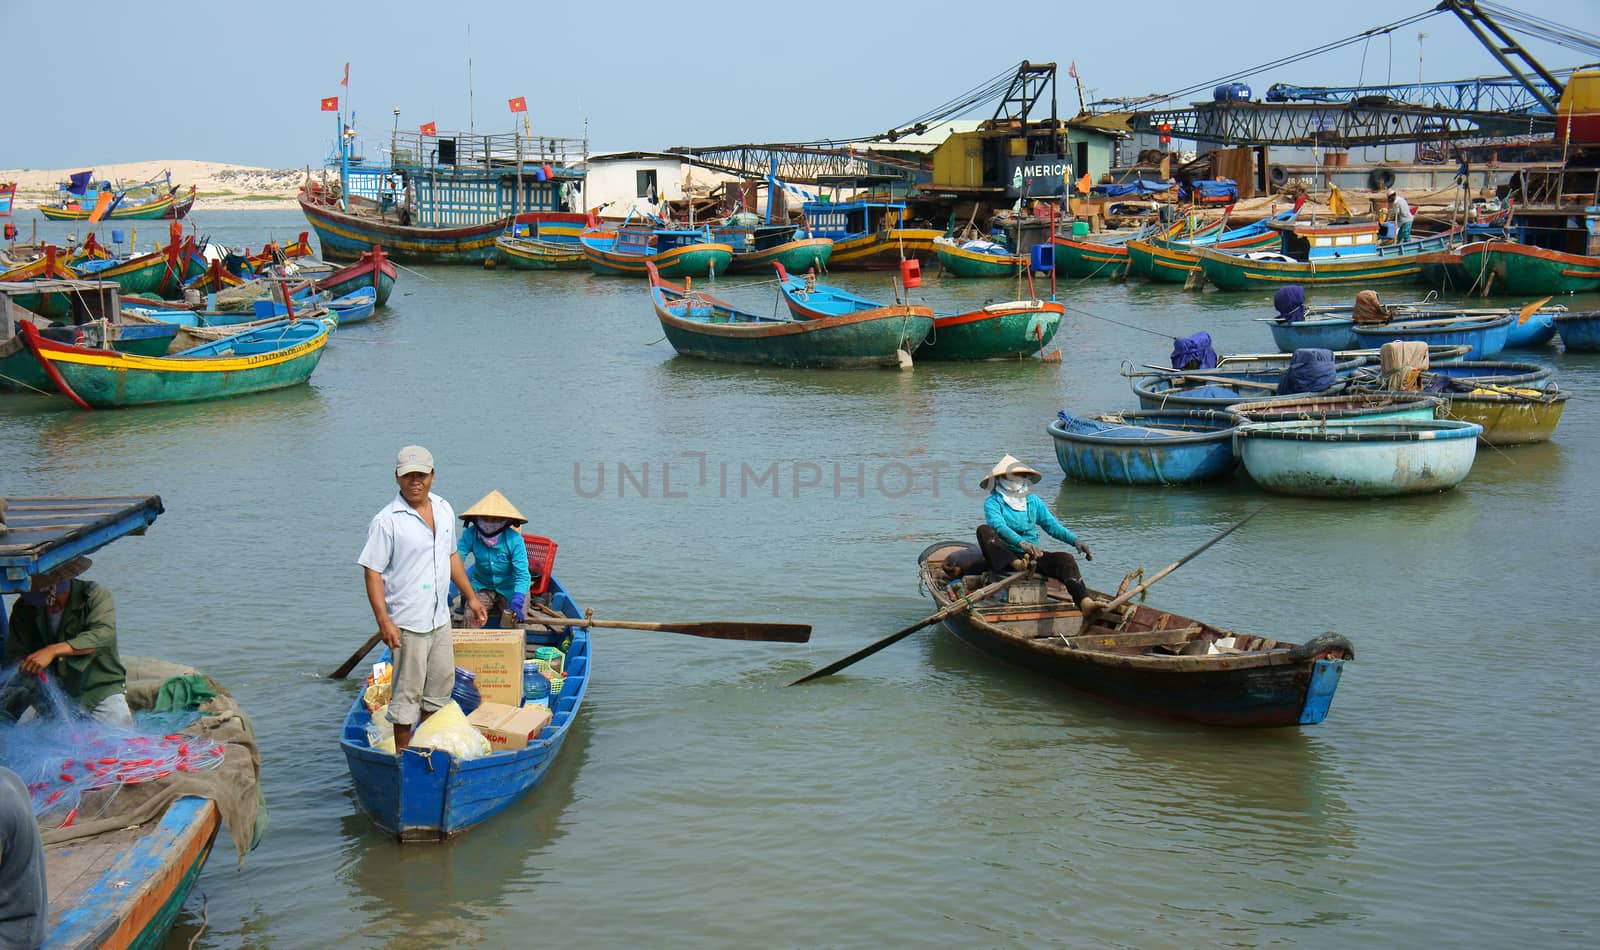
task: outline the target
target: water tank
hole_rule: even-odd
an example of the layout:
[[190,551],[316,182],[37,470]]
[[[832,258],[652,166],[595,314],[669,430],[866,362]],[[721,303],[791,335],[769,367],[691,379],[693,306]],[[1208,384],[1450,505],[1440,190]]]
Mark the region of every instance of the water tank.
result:
[[1213,91],[1213,97],[1216,102],[1250,101],[1252,97],[1252,90],[1247,84],[1240,82],[1235,82],[1216,86]]

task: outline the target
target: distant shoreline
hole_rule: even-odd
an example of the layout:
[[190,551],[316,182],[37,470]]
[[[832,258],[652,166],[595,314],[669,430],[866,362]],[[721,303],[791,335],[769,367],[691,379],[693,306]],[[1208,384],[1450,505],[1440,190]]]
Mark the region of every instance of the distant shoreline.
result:
[[138,184],[170,174],[170,182],[183,194],[192,186],[196,189],[195,210],[253,210],[276,211],[298,209],[296,196],[306,173],[304,168],[277,169],[190,160],[161,160],[55,169],[0,169],[0,182],[16,181],[17,185],[14,213],[36,211],[39,206],[54,201],[58,193],[58,185],[74,173],[93,170],[93,181],[109,180],[122,185]]

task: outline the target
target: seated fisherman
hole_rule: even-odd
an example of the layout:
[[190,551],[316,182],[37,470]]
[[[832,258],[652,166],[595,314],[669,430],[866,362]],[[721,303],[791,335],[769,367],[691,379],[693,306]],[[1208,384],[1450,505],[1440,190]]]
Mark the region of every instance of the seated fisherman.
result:
[[1056,519],[1044,502],[1032,493],[1032,486],[1043,478],[1040,473],[1007,454],[980,483],[980,487],[992,490],[984,502],[985,523],[977,528],[978,543],[991,571],[1004,574],[1021,568],[1020,559],[1025,555],[1037,561],[1037,573],[1044,577],[1057,579],[1065,586],[1076,604],[1083,607],[1088,592],[1074,557],[1064,552],[1046,552],[1038,545],[1040,528],[1053,537],[1073,546],[1084,559],[1093,560],[1089,547]]
[[525,542],[518,528],[528,520],[496,489],[459,515],[465,526],[458,543],[458,552],[467,569],[468,578],[479,600],[495,619],[499,610],[509,610],[518,622],[522,621],[532,580]]
[[51,675],[53,682],[80,705],[87,716],[99,722],[131,725],[132,718],[125,694],[126,673],[118,653],[114,607],[111,592],[93,581],[77,579],[92,563],[87,557],[76,557],[50,572],[31,577],[29,589],[21,594],[10,615],[3,665],[17,665],[24,676]]

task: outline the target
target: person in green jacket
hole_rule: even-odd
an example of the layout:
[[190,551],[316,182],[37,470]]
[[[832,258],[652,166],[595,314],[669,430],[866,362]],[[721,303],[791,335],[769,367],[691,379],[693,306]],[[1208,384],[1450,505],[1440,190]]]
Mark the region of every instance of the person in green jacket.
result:
[[[88,558],[77,557],[48,573],[33,576],[28,590],[22,593],[9,616],[9,634],[5,645],[4,666],[17,666],[24,677],[47,677],[78,704],[89,718],[106,723],[131,725],[132,718],[125,694],[126,672],[118,654],[114,605],[111,593],[100,584],[77,578],[92,565]],[[34,693],[34,712],[48,712]]]

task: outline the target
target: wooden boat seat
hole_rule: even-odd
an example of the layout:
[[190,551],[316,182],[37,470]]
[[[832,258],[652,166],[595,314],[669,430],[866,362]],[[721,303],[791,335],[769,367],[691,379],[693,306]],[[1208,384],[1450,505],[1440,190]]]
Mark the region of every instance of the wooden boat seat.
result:
[[1082,649],[1120,650],[1127,648],[1176,645],[1186,643],[1203,629],[1199,624],[1184,627],[1156,630],[1125,631],[1121,632],[1092,627],[1089,632],[1069,638],[1068,642],[1073,648]]

